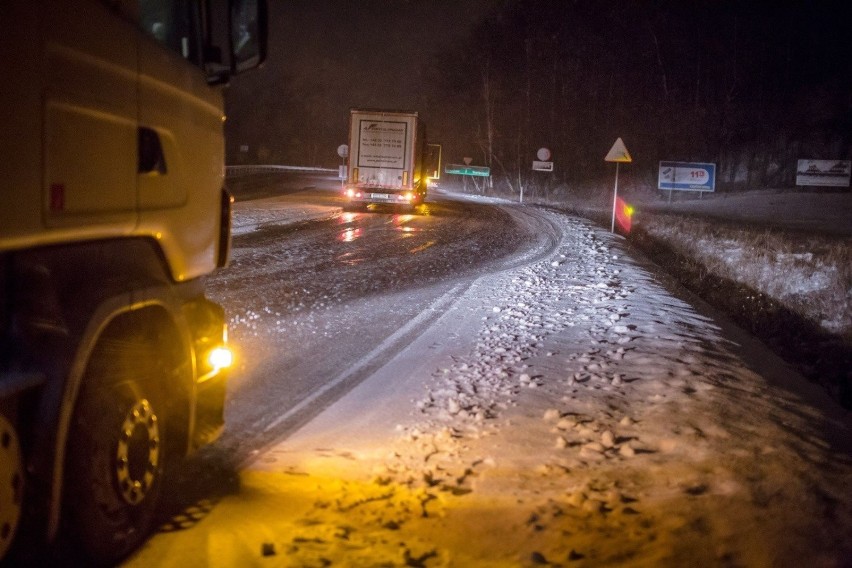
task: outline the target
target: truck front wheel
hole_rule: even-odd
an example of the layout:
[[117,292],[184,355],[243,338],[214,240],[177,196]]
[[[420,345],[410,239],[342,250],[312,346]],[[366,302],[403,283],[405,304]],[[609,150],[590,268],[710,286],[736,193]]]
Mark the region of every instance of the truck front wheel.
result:
[[64,494],[66,525],[72,545],[85,559],[100,564],[112,564],[124,557],[140,545],[148,533],[156,514],[165,462],[165,402],[161,387],[162,375],[157,369],[155,349],[142,339],[107,342],[114,347],[97,351],[81,388],[68,442],[68,456]]

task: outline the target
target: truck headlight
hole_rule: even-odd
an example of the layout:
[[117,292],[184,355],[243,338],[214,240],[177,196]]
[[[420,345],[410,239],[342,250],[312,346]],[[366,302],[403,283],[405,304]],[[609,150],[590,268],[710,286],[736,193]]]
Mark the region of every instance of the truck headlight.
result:
[[215,371],[218,371],[230,367],[233,363],[233,353],[229,347],[225,346],[220,346],[213,349],[208,353],[207,358],[208,365]]

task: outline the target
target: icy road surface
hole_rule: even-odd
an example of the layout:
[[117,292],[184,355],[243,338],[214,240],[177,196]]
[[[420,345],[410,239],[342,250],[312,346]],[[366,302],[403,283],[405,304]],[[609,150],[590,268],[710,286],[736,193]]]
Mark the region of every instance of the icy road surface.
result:
[[[414,308],[398,295],[383,296],[387,310],[426,320],[397,352],[369,371],[362,382],[291,435],[264,444],[231,482],[170,520],[126,565],[157,566],[848,566],[852,553],[852,419],[817,390],[786,369],[774,356],[692,298],[683,295],[627,250],[621,240],[581,219],[528,208],[522,214],[556,230],[554,246],[527,240],[536,253],[505,268],[454,282]],[[197,472],[196,483],[218,476],[202,466]],[[284,340],[271,338],[281,350],[290,348]],[[362,329],[349,329],[351,337],[363,337]],[[521,208],[502,207],[514,218]]]

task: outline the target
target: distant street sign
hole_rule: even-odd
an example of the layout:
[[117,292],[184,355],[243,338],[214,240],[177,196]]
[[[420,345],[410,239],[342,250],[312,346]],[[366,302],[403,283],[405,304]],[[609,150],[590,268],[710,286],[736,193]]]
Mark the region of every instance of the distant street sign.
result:
[[553,162],[547,161],[533,161],[532,166],[532,170],[537,171],[542,171],[553,172]]
[[346,165],[340,165],[339,167],[339,171],[338,176],[340,180],[344,180],[347,179],[348,173],[348,169]]
[[473,176],[486,177],[490,175],[490,168],[488,167],[452,164],[448,164],[445,168],[445,173],[450,174]]
[[797,169],[796,186],[817,186],[850,187],[850,170],[852,170],[852,161],[844,160],[798,160]]
[[473,159],[472,157],[464,157],[463,160],[465,164],[465,165],[469,165],[472,163]]
[[632,158],[620,136],[614,144],[605,157],[605,161],[609,162],[624,163],[632,162]]
[[715,185],[716,163],[667,162],[661,161],[659,165],[658,176],[658,189],[665,190],[715,192]]
[[538,160],[544,162],[549,161],[551,157],[551,153],[549,149],[545,147],[543,147],[537,150],[537,156]]
[[344,158],[348,157],[349,152],[349,148],[347,144],[342,144],[337,148],[337,152],[339,157]]

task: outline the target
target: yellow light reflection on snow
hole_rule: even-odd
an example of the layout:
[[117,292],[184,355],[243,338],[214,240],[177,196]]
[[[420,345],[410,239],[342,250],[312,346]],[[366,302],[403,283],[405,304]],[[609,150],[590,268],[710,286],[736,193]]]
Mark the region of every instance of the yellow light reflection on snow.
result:
[[345,242],[353,242],[362,235],[362,228],[349,228],[339,233],[338,240]]
[[418,217],[412,214],[397,214],[393,216],[392,221],[396,229],[404,233],[402,237],[409,237],[421,230],[418,228],[407,225]]
[[435,241],[429,241],[415,248],[410,250],[410,253],[415,254],[422,251],[427,249],[432,246],[437,242]]
[[411,214],[398,214],[393,216],[393,223],[396,225],[401,226],[408,223],[416,218],[416,216]]

